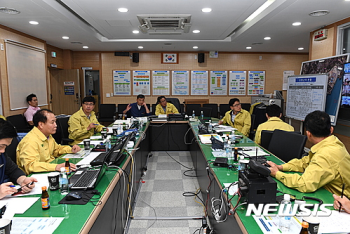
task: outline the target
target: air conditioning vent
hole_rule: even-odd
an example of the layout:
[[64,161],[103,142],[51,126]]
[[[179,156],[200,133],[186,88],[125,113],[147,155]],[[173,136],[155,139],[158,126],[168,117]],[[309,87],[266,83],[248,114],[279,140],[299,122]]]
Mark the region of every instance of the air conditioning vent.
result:
[[191,19],[191,15],[187,14],[181,14],[177,15],[173,14],[168,14],[170,15],[139,15],[137,16],[140,23],[139,29],[144,33],[154,34],[152,33],[163,34],[175,34],[188,33],[190,29],[191,25],[190,23]]

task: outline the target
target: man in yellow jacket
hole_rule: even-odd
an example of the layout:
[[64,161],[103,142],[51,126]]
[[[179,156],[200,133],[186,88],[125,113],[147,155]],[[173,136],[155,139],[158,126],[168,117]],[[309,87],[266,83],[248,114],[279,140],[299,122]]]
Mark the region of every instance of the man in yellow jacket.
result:
[[[322,187],[339,196],[342,192],[342,186],[345,184],[344,196],[350,197],[350,156],[342,142],[336,137],[332,135],[333,129],[330,122],[330,117],[326,112],[320,111],[314,111],[306,116],[304,123],[305,128],[308,139],[313,145],[309,151],[309,155],[304,157],[301,159],[294,159],[285,164],[279,165],[269,161],[271,176],[274,176],[286,186],[297,190],[301,192],[313,192]],[[292,173],[285,173],[281,171],[300,172],[304,174]]]
[[249,112],[241,108],[240,100],[236,98],[232,98],[234,99],[230,99],[229,104],[231,111],[226,112],[226,113],[222,120],[220,120],[218,124],[227,124],[235,128],[240,132],[246,136],[249,136],[249,134],[251,126],[251,116]]
[[69,138],[75,140],[70,144],[73,145],[79,143],[85,139],[90,138],[96,132],[100,132],[104,126],[99,123],[93,110],[95,105],[95,99],[91,96],[86,96],[82,102],[82,106],[79,111],[78,111],[71,116],[68,122],[69,126],[68,130],[69,132]]
[[280,119],[282,115],[282,111],[280,107],[277,104],[273,104],[266,107],[266,116],[268,120],[258,126],[255,136],[255,141],[258,145],[259,144],[261,143],[261,134],[262,130],[266,130],[273,131],[273,130],[278,129],[286,131],[294,131],[294,127],[293,127]]
[[167,103],[165,96],[159,96],[157,99],[157,101],[158,105],[156,106],[155,115],[166,114],[179,114],[179,112],[176,107],[172,104],[171,103]]
[[[59,164],[51,164],[50,162],[60,155],[67,153],[74,153],[79,152],[80,148],[77,144],[72,147],[68,146],[64,146],[57,144],[55,140],[51,134],[55,133],[57,128],[55,115],[49,109],[43,109],[36,112],[33,117],[34,128],[21,140],[17,147],[16,155],[16,159],[18,167],[24,171],[27,175],[35,172],[58,171],[63,167],[65,167],[65,163]],[[75,164],[71,164],[71,169],[75,170],[76,168]]]

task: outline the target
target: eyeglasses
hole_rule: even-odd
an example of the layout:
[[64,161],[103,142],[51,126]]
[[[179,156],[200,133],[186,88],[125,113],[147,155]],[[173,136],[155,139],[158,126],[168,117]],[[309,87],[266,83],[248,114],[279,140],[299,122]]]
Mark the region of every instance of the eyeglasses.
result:
[[233,105],[233,107],[236,107],[241,106],[241,103]]
[[96,104],[92,103],[83,103],[84,105],[89,106],[94,106]]

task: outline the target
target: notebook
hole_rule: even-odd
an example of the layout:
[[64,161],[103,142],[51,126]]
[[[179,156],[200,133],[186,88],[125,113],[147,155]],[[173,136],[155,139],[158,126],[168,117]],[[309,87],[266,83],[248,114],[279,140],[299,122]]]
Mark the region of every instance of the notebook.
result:
[[70,178],[71,182],[75,181],[71,187],[72,190],[77,189],[82,189],[86,190],[87,189],[91,189],[95,188],[105,173],[108,167],[106,160],[109,154],[108,152],[103,160],[103,164],[99,168],[94,170],[90,169],[89,169],[82,171],[78,171]]

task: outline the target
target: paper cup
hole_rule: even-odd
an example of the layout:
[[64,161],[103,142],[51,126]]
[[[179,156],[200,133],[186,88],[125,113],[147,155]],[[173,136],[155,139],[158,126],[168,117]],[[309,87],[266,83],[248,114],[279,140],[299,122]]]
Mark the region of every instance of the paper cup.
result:
[[59,188],[59,175],[61,175],[57,172],[52,172],[48,174],[49,188],[51,191],[58,190]]
[[309,227],[308,230],[310,234],[317,234],[318,232],[320,221],[318,217],[310,216],[308,217],[303,217],[303,220],[309,223]]
[[84,146],[84,150],[89,150],[90,148],[90,139],[85,139],[83,140]]
[[11,226],[11,220],[7,219],[0,219],[0,233],[3,234],[10,234]]

